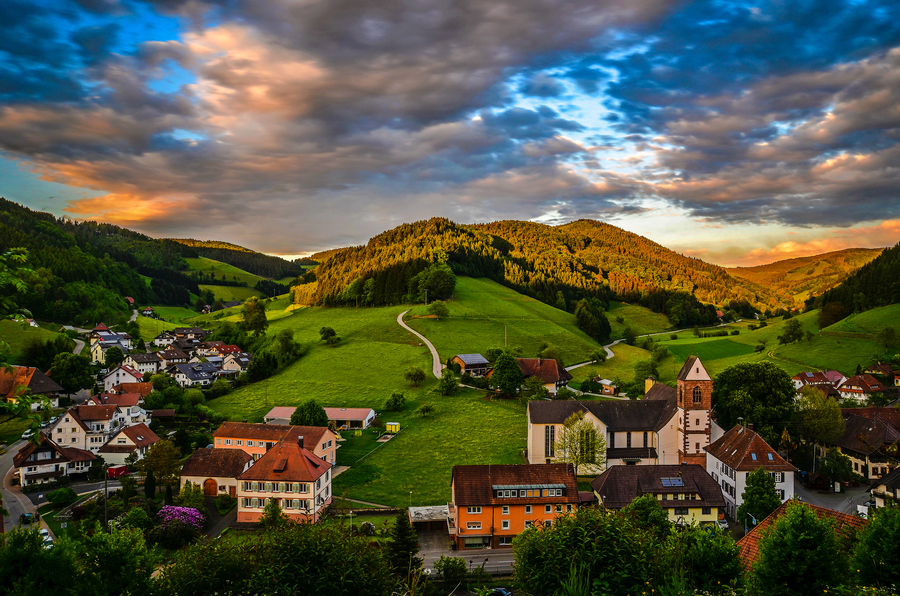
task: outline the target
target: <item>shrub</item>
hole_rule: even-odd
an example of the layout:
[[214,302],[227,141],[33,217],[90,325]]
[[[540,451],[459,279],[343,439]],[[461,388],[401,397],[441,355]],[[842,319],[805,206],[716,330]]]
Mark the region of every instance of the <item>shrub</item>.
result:
[[166,549],[173,550],[179,549],[195,541],[199,536],[199,531],[194,527],[178,520],[174,520],[170,522],[156,527],[150,530],[147,534],[147,541]]
[[731,333],[732,336],[736,336],[740,334],[740,331],[738,330],[732,330]]
[[202,530],[206,520],[205,516],[198,509],[189,507],[165,506],[157,513],[157,520],[162,526],[176,521],[182,523],[199,531]]
[[221,494],[216,498],[214,502],[216,509],[220,515],[224,515],[234,507],[237,502],[236,499],[227,494]]
[[676,340],[678,339],[678,335],[676,334],[671,334],[670,337],[671,340]]
[[47,496],[48,501],[56,507],[65,507],[75,502],[78,498],[78,496],[73,489],[66,487],[51,491]]

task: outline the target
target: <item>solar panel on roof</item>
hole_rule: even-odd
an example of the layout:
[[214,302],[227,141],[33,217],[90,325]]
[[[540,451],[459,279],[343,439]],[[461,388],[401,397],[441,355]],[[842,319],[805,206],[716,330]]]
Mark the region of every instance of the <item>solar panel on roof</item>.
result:
[[684,487],[683,479],[679,477],[667,477],[665,478],[661,478],[662,485],[665,487]]

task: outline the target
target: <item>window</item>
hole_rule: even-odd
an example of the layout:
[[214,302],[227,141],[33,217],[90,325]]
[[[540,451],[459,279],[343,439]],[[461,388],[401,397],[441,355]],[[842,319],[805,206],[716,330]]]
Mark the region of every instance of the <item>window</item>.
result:
[[301,493],[301,494],[310,492],[309,491],[309,485],[305,483],[301,483],[297,486],[299,487],[297,492]]
[[701,443],[697,442],[695,444],[695,451],[700,451],[700,444]]
[[702,513],[703,515],[707,515],[711,514],[711,507],[703,507],[702,509]]
[[505,515],[509,515],[510,511],[510,510],[509,506],[503,506],[502,509],[502,514]]
[[675,508],[674,509],[675,515],[682,516],[688,515],[688,508],[684,507],[677,507]]
[[503,536],[499,537],[499,545],[503,546],[507,546],[511,545],[513,537],[511,536]]
[[700,418],[696,419],[696,426],[700,427],[700,419],[698,419]]
[[545,520],[544,522],[544,526],[547,528],[550,528],[552,524],[553,523],[549,520]]
[[481,522],[467,522],[467,529],[474,530],[481,529],[482,525]]
[[701,403],[702,401],[702,392],[699,386],[695,386],[692,392],[693,402],[694,403]]
[[645,448],[648,447],[648,433],[649,432],[645,431],[643,433],[643,445]]
[[545,513],[548,514],[552,513],[552,505],[545,505]]
[[555,513],[562,513],[562,506],[561,504],[557,504],[555,507]]
[[251,499],[246,497],[244,497],[242,503],[243,503],[243,507],[250,507],[251,505]]
[[232,445],[232,440],[230,439],[225,439],[225,445]]
[[571,504],[567,504],[566,507],[566,512],[570,513],[571,512],[573,511],[573,507]]
[[631,436],[631,432],[627,432],[626,435],[626,448],[631,448],[632,444],[631,441],[632,437]]
[[779,496],[779,497],[783,502],[785,498],[785,491],[782,489],[777,489],[776,493],[777,492]]
[[555,426],[549,425],[545,427],[545,455],[548,457],[555,457]]
[[508,520],[503,520],[502,522],[501,529],[504,530],[509,530],[510,528],[510,521]]
[[236,440],[235,443],[238,446],[243,446],[243,440]]
[[254,441],[252,440],[248,440],[247,439],[246,444],[249,447],[253,447],[254,445]]
[[482,512],[482,507],[478,506],[469,506],[471,507],[467,507],[467,514],[481,514]]
[[520,490],[519,493],[519,497],[525,497],[526,495],[526,491],[524,490]]
[[525,514],[531,514],[532,512],[532,506],[530,505],[526,505],[525,508]]
[[615,433],[610,431],[609,436],[609,448],[615,448]]
[[241,487],[242,485],[242,490],[247,491],[251,490],[250,489],[250,482],[246,481],[243,481]]
[[525,523],[525,528],[531,528],[533,525],[533,521],[531,520],[526,520]]

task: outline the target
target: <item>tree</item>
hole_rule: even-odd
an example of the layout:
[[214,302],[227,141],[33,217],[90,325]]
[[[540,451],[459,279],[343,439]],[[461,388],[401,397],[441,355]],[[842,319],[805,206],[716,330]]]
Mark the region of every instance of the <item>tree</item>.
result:
[[449,396],[455,394],[459,386],[459,381],[452,371],[448,369],[443,369],[438,384],[442,396]]
[[711,532],[695,525],[680,532],[674,533],[668,538],[666,550],[675,555],[677,567],[684,570],[687,584],[699,593],[713,594],[721,593],[723,586],[733,585],[740,579],[744,571],[743,564],[739,555],[740,550],[733,539],[726,532],[718,531]]
[[328,427],[328,417],[324,409],[313,399],[309,399],[296,408],[290,419],[290,425],[303,426]]
[[523,382],[524,378],[517,362],[512,356],[507,353],[502,353],[496,360],[495,365],[490,380],[490,385],[498,390],[504,395],[515,396]]
[[441,577],[447,588],[460,585],[465,579],[467,572],[467,565],[464,558],[458,557],[448,557],[442,554],[438,560],[433,565],[435,571],[441,574]]
[[423,418],[430,414],[434,412],[435,410],[434,406],[427,404],[422,404],[415,412],[422,414]]
[[580,465],[591,465],[603,469],[606,458],[606,442],[602,434],[597,433],[596,427],[585,416],[584,412],[579,410],[568,417],[564,423],[555,444],[557,459],[561,462],[573,464],[576,477]]
[[819,472],[833,482],[843,482],[851,480],[853,476],[852,462],[847,456],[843,454],[836,448],[832,447],[827,450],[825,458],[822,459]]
[[81,585],[80,594],[116,594],[145,595],[153,593],[153,583],[151,576],[155,569],[158,559],[155,551],[149,548],[140,529],[134,528],[124,528],[103,532],[97,527],[93,532],[82,537],[82,548],[78,559],[80,572],[76,582]]
[[838,585],[845,576],[845,555],[840,547],[838,536],[831,518],[819,516],[810,508],[796,501],[789,504],[785,513],[775,521],[770,531],[763,534],[759,541],[759,558],[752,571],[757,593],[775,596],[785,596],[823,594],[829,587]]
[[862,530],[854,555],[854,565],[858,571],[857,582],[863,585],[895,586],[900,584],[900,537],[900,507],[894,506],[877,509],[870,517],[868,525]]
[[892,327],[889,326],[882,329],[878,332],[878,340],[883,346],[886,351],[897,344],[897,335],[896,330]]
[[186,481],[182,487],[178,495],[174,497],[175,504],[181,507],[187,507],[199,510],[204,509],[204,500],[205,498],[203,489],[201,485]]
[[845,422],[839,405],[833,397],[827,396],[820,390],[808,384],[801,389],[796,405],[797,426],[803,441],[808,444],[814,444],[833,443],[844,434]]
[[659,501],[654,494],[648,493],[638,497],[621,510],[623,515],[631,517],[637,525],[651,532],[661,540],[667,537],[670,533],[672,524],[668,518],[668,514],[662,507]]
[[713,383],[712,405],[718,417],[718,424],[727,429],[738,423],[738,418],[743,416],[745,424],[754,423],[757,431],[770,445],[776,443],[785,422],[791,419],[796,391],[790,376],[780,367],[770,362],[739,363],[727,368],[716,376]]
[[256,337],[265,332],[268,327],[268,321],[266,315],[265,302],[261,301],[256,296],[252,296],[245,301],[242,308],[243,326],[247,332],[253,332]]
[[450,312],[445,302],[437,300],[428,305],[428,314],[435,316],[439,320],[444,319],[450,317]]
[[551,360],[555,360],[561,367],[565,367],[565,365],[559,349],[558,347],[550,345],[546,347],[538,354],[539,358]]
[[117,346],[114,346],[107,349],[105,355],[105,365],[108,370],[114,368],[123,362],[125,358],[123,351]]
[[151,446],[145,457],[140,463],[141,470],[146,474],[152,468],[155,477],[160,482],[169,485],[177,482],[180,469],[179,461],[181,457],[179,450],[171,440],[161,440]]
[[156,494],[156,482],[154,473],[152,468],[148,468],[145,478],[144,485],[144,492],[146,497],[150,499],[155,498]]
[[591,362],[596,364],[606,362],[607,356],[605,349],[597,350],[589,350],[588,356]]
[[406,400],[404,392],[393,392],[391,396],[387,401],[385,405],[385,411],[398,411],[402,409],[405,404]]
[[330,327],[322,327],[319,332],[320,334],[320,340],[333,347],[340,343],[341,339],[336,333],[334,329]]
[[53,361],[53,365],[48,372],[48,376],[58,383],[63,388],[68,396],[80,390],[93,388],[94,382],[90,360],[83,356],[65,352],[56,355]]
[[775,490],[775,478],[761,467],[747,475],[745,490],[741,496],[743,502],[736,512],[736,521],[743,525],[752,526],[751,515],[758,523],[780,506],[782,502]]
[[611,332],[611,328],[607,318],[603,311],[603,303],[599,300],[595,298],[586,298],[581,300],[576,305],[575,314],[577,327],[601,344],[609,340]]
[[120,490],[123,506],[127,509],[130,499],[137,494],[137,479],[130,475],[124,475],[119,478],[121,486]]
[[425,371],[419,367],[414,366],[410,366],[404,374],[404,378],[411,383],[414,387],[418,387],[425,379],[426,375]]
[[521,387],[521,399],[544,399],[550,397],[549,390],[545,387],[540,378],[533,376],[524,381]]
[[830,302],[832,303],[825,304],[819,312],[817,320],[820,330],[834,324],[847,317],[850,313],[841,302]]
[[271,498],[266,501],[261,517],[259,521],[261,526],[268,528],[280,527],[286,525],[290,520],[280,507],[277,499]]
[[799,320],[795,318],[792,318],[785,324],[783,334],[778,336],[779,344],[781,345],[793,343],[803,339],[803,331],[802,326]]
[[387,560],[396,573],[403,577],[407,577],[422,567],[423,559],[416,556],[419,551],[419,545],[415,530],[409,520],[408,509],[401,509],[396,516],[394,525],[390,529],[386,547]]

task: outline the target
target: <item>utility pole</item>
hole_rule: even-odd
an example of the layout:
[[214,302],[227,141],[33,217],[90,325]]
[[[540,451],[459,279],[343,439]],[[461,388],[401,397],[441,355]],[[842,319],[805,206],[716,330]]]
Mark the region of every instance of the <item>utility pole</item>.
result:
[[104,463],[103,469],[104,477],[104,530],[108,532],[108,464]]
[[504,347],[507,347],[507,327],[508,326],[504,325]]

